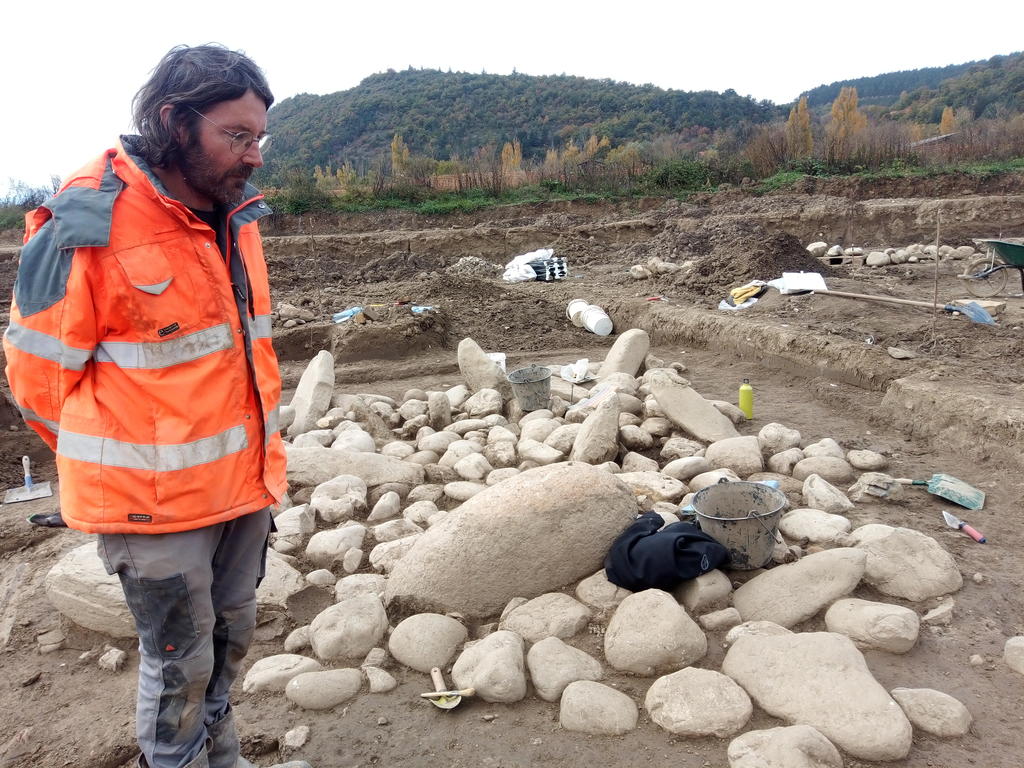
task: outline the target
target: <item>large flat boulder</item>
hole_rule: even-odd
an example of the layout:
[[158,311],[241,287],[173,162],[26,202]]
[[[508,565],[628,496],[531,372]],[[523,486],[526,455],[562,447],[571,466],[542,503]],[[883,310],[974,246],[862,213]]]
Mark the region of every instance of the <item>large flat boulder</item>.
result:
[[94,541],[77,547],[66,554],[48,572],[44,581],[44,589],[49,600],[59,612],[78,625],[113,637],[131,637],[136,635],[135,622],[127,606],[118,575],[108,575],[97,553],[97,546]]
[[458,612],[469,618],[485,618],[497,613],[514,597],[535,597],[590,575],[600,568],[611,543],[634,518],[638,507],[631,491],[611,474],[585,464],[564,463],[529,470],[480,492],[419,537],[408,553],[395,566],[387,582],[386,599],[393,616],[425,612]]
[[739,611],[744,621],[770,621],[787,628],[810,618],[839,598],[848,594],[854,590],[864,574],[867,557],[864,552],[851,548],[838,548],[813,554],[791,564],[781,565],[758,575],[741,586],[733,595],[733,604]]
[[664,415],[673,423],[698,439],[710,442],[740,436],[730,419],[715,408],[713,404],[691,388],[674,382],[663,374],[652,375],[649,383],[649,387]]
[[810,725],[841,749],[857,759],[872,761],[900,760],[910,752],[913,729],[902,709],[872,675],[861,653],[849,638],[839,634],[816,632],[767,636],[744,635],[738,638],[723,659],[722,671],[742,686],[758,706],[766,712],[791,724]]
[[867,554],[865,581],[883,594],[912,601],[920,601],[954,592],[962,587],[963,579],[955,560],[936,540],[916,530],[879,524],[871,524],[855,529],[850,536],[854,546]]
[[292,488],[316,486],[341,475],[350,475],[358,477],[370,488],[387,483],[401,483],[414,486],[424,483],[424,471],[422,466],[380,454],[360,452],[351,452],[321,447],[304,447],[298,448],[286,446],[287,462],[287,479]]

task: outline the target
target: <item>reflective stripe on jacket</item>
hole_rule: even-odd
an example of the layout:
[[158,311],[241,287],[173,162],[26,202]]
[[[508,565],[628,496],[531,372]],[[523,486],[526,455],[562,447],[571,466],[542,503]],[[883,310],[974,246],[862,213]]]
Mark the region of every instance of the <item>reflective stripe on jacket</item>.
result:
[[271,299],[257,220],[270,211],[255,188],[247,187],[244,202],[229,213],[228,262],[222,257],[210,228],[166,192],[141,159],[129,153],[131,138],[127,138],[71,178],[57,195],[26,216],[27,227],[4,347],[11,391],[24,418],[56,452],[62,516],[71,527],[94,533],[161,533],[192,529],[232,519],[281,499],[286,488],[284,447],[277,427],[281,380],[270,336]]

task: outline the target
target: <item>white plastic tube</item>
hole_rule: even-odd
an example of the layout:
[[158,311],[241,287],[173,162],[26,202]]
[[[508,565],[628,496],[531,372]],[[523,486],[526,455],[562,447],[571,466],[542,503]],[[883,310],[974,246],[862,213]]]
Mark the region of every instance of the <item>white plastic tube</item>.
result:
[[581,317],[583,310],[589,306],[588,302],[582,299],[574,299],[569,302],[566,311],[566,316],[578,327],[582,327],[582,319]]
[[605,311],[601,308],[595,305],[589,305],[581,312],[581,319],[583,327],[599,336],[607,336],[613,331],[613,323]]

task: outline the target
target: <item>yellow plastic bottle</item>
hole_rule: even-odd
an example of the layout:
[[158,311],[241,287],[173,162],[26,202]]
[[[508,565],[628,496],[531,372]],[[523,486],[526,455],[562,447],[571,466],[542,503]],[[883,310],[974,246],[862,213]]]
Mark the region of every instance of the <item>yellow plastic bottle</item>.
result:
[[749,382],[749,379],[744,378],[738,392],[738,406],[748,419],[753,419],[753,410],[754,396],[753,389]]

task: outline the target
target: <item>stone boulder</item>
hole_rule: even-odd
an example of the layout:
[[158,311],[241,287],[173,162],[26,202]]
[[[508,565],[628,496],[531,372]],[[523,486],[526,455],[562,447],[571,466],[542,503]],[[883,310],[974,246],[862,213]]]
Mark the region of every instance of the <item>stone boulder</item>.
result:
[[834,744],[855,758],[871,761],[901,760],[910,752],[913,728],[904,713],[872,675],[862,655],[849,638],[839,634],[815,632],[770,636],[740,636],[728,650],[722,664],[722,671],[742,686],[757,705],[767,713],[790,723],[809,725],[815,728]]
[[557,701],[567,685],[580,680],[598,681],[602,675],[601,663],[588,654],[567,644],[557,637],[549,636],[534,644],[527,653],[526,660],[531,680],[539,697],[546,701]]
[[290,680],[303,673],[321,670],[321,664],[315,659],[295,654],[278,654],[257,660],[248,670],[243,681],[242,690],[246,693],[254,693],[263,691],[276,692],[283,692]]
[[855,474],[852,467],[842,458],[827,455],[823,456],[809,456],[796,463],[792,469],[792,477],[802,481],[813,475],[817,475],[830,483],[836,483],[845,484],[852,480]]
[[272,551],[266,558],[265,576],[256,590],[257,609],[260,614],[266,611],[281,611],[286,609],[290,598],[305,589],[306,583],[302,573]]
[[614,459],[618,451],[618,429],[619,409],[618,400],[614,397],[608,397],[599,404],[590,415],[586,417],[578,431],[569,455],[570,460],[583,462],[596,465]]
[[592,575],[580,581],[576,588],[576,597],[583,603],[598,611],[609,611],[617,607],[631,592],[612,583],[608,580],[605,570],[603,568]]
[[284,689],[286,697],[290,701],[303,709],[317,711],[330,709],[356,696],[362,687],[363,677],[361,670],[350,668],[343,668],[306,672],[291,678]]
[[852,510],[855,506],[842,491],[817,474],[812,474],[804,479],[802,493],[805,506],[811,508],[834,514],[841,514]]
[[560,705],[559,723],[565,730],[596,735],[619,735],[635,729],[638,721],[638,711],[636,705],[630,697],[620,691],[597,682],[583,680],[570,683],[562,693]]
[[849,520],[843,516],[830,514],[817,509],[805,508],[797,508],[784,513],[779,522],[779,530],[787,539],[799,541],[806,540],[811,543],[832,543],[836,537],[849,532],[853,526]]
[[825,613],[825,623],[828,631],[845,635],[851,638],[859,648],[880,650],[892,653],[905,653],[912,649],[917,642],[920,620],[916,612],[906,607],[851,598],[836,600]]
[[482,491],[416,539],[415,545],[394,567],[387,584],[386,603],[399,614],[457,611],[470,618],[484,618],[497,612],[513,597],[554,591],[591,574],[601,566],[613,540],[633,521],[638,506],[628,488],[611,475],[586,464],[559,464],[529,470]]
[[509,612],[500,622],[499,629],[509,630],[517,633],[528,643],[536,643],[548,637],[564,639],[574,636],[586,627],[591,615],[586,606],[564,593],[555,592],[542,595],[529,601]]
[[468,636],[467,628],[453,617],[426,613],[411,616],[399,623],[391,634],[388,641],[388,650],[397,661],[417,671],[429,673],[432,667],[445,667]]
[[846,461],[855,469],[864,472],[879,472],[885,469],[888,465],[888,459],[884,455],[874,451],[866,450],[849,450],[846,455]]
[[340,475],[315,486],[310,498],[310,507],[326,523],[335,523],[350,519],[366,510],[367,502],[367,485],[361,478],[351,475]]
[[751,474],[763,471],[764,467],[761,450],[757,436],[738,436],[717,441],[708,446],[705,453],[705,459],[716,469],[727,468],[732,470],[741,477],[745,477]]
[[962,576],[952,556],[934,539],[916,530],[875,524],[860,527],[850,534],[854,546],[867,554],[864,580],[884,594],[916,602],[951,593],[960,589],[963,583]]
[[806,724],[746,732],[729,743],[727,754],[730,768],[843,768],[842,758],[837,749],[816,729]]
[[313,565],[323,568],[331,568],[334,564],[343,562],[345,556],[349,550],[361,548],[366,534],[366,527],[360,524],[350,524],[341,527],[317,532],[308,541],[305,553],[306,557]]
[[60,613],[79,626],[113,637],[132,637],[136,635],[134,619],[126,603],[119,578],[116,574],[108,575],[98,554],[95,540],[68,551],[49,571],[44,580],[44,588],[48,599]]
[[323,611],[315,617],[310,626],[310,644],[315,654],[321,659],[330,660],[341,658],[362,658],[381,641],[388,626],[387,616],[379,599],[370,595],[358,595],[339,602]]
[[689,490],[685,484],[678,480],[656,471],[644,471],[630,472],[624,471],[616,475],[618,479],[629,487],[636,496],[645,496],[653,502],[659,501],[678,502]]
[[791,429],[782,424],[773,422],[765,425],[759,432],[757,437],[763,453],[767,455],[777,454],[794,448],[798,448],[802,439],[801,433],[795,429]]
[[972,723],[972,716],[965,706],[957,699],[945,693],[932,689],[919,689],[897,688],[891,691],[892,696],[900,706],[914,727],[936,736],[946,738],[965,736],[969,731]]
[[625,373],[632,377],[636,376],[649,351],[650,345],[650,339],[648,333],[642,329],[632,328],[620,334],[608,352],[599,370],[598,377],[603,379],[613,373]]
[[734,592],[733,603],[745,621],[770,621],[787,628],[809,619],[837,599],[846,595],[855,589],[864,574],[867,555],[854,548],[838,548],[809,555],[794,563],[779,566],[755,576]]
[[1004,663],[1012,670],[1020,674],[1024,675],[1024,636],[1020,635],[1007,639],[1004,645],[1003,656]]
[[610,665],[619,670],[645,676],[678,670],[700,660],[707,653],[707,639],[699,627],[670,594],[661,590],[650,589],[628,596],[617,608],[608,625],[604,640],[605,658]]
[[424,483],[424,472],[421,466],[391,457],[373,453],[356,453],[320,447],[293,448],[286,446],[288,467],[287,480],[294,489],[315,486],[344,474],[357,476],[369,487],[395,482],[415,486]]
[[319,352],[309,363],[301,376],[290,404],[295,413],[294,418],[287,431],[288,436],[292,437],[314,429],[318,420],[325,415],[330,406],[335,381],[333,356],[326,350]]
[[650,377],[649,387],[664,415],[674,424],[700,440],[710,442],[738,436],[738,432],[730,419],[723,414],[692,388],[675,383],[667,376],[660,374]]
[[489,358],[479,345],[472,338],[464,338],[458,345],[457,355],[459,370],[469,389],[474,393],[483,389],[493,389],[499,391],[504,401],[512,398],[511,386],[507,380],[505,374],[497,363]]
[[699,615],[718,608],[725,607],[728,603],[733,590],[731,580],[720,570],[716,569],[684,582],[673,592],[676,598],[691,615]]
[[671,733],[687,737],[715,736],[721,738],[731,735],[742,729],[752,715],[753,707],[748,694],[732,679],[716,671],[690,667],[657,679],[647,691],[644,706],[654,722]]
[[527,684],[525,673],[523,639],[513,632],[498,630],[466,648],[456,661],[452,669],[452,678],[457,689],[473,687],[482,700],[493,703],[511,703],[525,698]]

